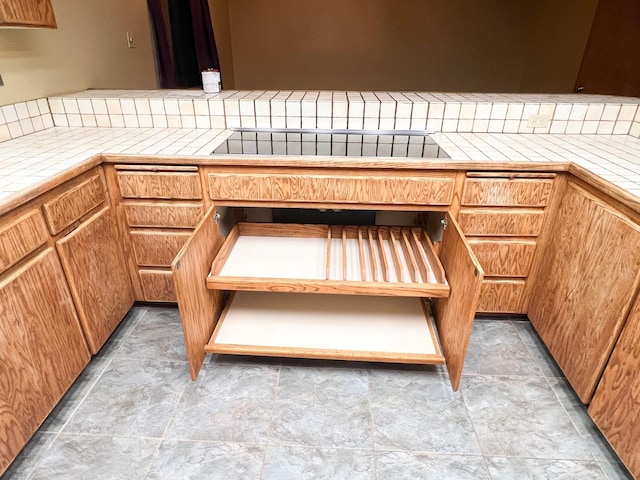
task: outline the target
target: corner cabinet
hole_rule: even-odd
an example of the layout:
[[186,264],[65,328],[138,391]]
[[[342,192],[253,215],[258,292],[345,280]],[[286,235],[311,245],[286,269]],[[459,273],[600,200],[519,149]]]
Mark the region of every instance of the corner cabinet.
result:
[[607,365],[605,372],[589,407],[589,414],[607,439],[628,469],[636,478],[640,478],[640,447],[638,443],[640,434],[640,298],[633,307],[619,340]]
[[51,0],[0,0],[0,26],[11,26],[57,28],[55,17]]
[[604,201],[588,192],[576,182],[569,182],[556,217],[535,281],[529,311],[529,318],[583,403],[589,403],[625,322],[640,282],[640,227]]
[[[224,240],[218,230],[216,210],[212,207],[175,259],[172,266],[192,377],[196,379],[206,353],[218,353],[430,364],[446,364],[455,391],[458,387],[483,276],[482,270],[455,220],[448,216],[438,256],[430,239],[421,228],[399,227],[304,225],[296,224],[238,223]],[[416,296],[433,298],[431,306]],[[225,290],[235,291],[229,298]]]

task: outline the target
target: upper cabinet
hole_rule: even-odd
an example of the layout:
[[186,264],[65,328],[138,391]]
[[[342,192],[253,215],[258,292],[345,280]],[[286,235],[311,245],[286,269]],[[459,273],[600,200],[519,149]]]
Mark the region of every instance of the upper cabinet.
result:
[[46,27],[47,28],[57,28],[51,0],[0,0],[0,26]]

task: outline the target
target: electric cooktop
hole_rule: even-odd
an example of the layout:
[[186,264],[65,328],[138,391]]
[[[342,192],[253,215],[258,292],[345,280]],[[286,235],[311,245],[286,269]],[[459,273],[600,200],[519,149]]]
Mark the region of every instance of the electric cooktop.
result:
[[412,131],[328,130],[306,129],[254,129],[235,129],[228,139],[211,152],[214,154],[239,154],[317,156],[392,157],[413,158],[450,158],[442,148],[424,131]]

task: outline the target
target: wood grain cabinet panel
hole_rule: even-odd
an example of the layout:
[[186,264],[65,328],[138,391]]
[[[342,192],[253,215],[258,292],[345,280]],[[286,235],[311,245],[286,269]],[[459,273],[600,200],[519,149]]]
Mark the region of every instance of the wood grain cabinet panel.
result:
[[55,235],[92,210],[105,202],[105,191],[101,179],[99,175],[96,175],[73,187],[66,189],[66,191],[57,197],[43,204],[43,210],[52,235]]
[[201,204],[197,203],[178,203],[124,202],[124,210],[128,225],[131,227],[156,227],[179,228],[195,228],[203,215],[203,208]]
[[458,220],[466,236],[528,236],[535,237],[540,233],[543,223],[545,213],[543,209],[526,209],[522,208],[518,209],[510,208],[501,209],[493,208],[462,208],[459,213]]
[[177,253],[191,235],[191,231],[157,231],[145,230],[143,231],[132,231],[131,236],[136,260],[139,266],[164,267],[169,267]]
[[635,306],[630,314],[591,403],[588,412],[626,466],[636,479],[640,477],[640,401],[640,298],[636,300]]
[[162,270],[140,269],[139,274],[145,301],[152,302],[177,302],[174,282],[172,274],[170,270]]
[[526,277],[529,273],[536,245],[536,242],[532,240],[513,240],[509,239],[499,240],[470,239],[469,243],[481,264],[487,276],[516,277]]
[[552,193],[553,179],[523,178],[467,178],[464,186],[461,203],[466,206],[512,206],[535,207],[544,207],[549,201]]
[[478,309],[479,312],[488,313],[526,313],[522,311],[522,298],[525,285],[525,280],[521,279],[499,279],[485,278],[482,285]]
[[453,199],[455,174],[439,173],[404,175],[393,173],[384,175],[363,172],[318,174],[316,170],[309,172],[286,172],[244,171],[217,172],[208,175],[209,193],[213,200],[290,202],[301,202],[318,203],[324,202],[339,203],[425,205],[441,206],[450,204]]
[[57,27],[51,0],[0,0],[0,26],[4,25],[11,26],[42,27],[53,28]]
[[111,208],[107,207],[96,214],[74,231],[57,242],[57,247],[84,331],[92,353],[97,353],[118,325],[134,302],[133,292],[123,253],[118,239],[116,222]]
[[545,257],[536,275],[529,310],[529,318],[582,401],[589,402],[621,330],[638,286],[640,270],[640,228],[605,203],[570,182],[558,211],[553,230],[553,240],[546,246]]
[[122,198],[139,198],[144,199],[148,198],[161,199],[189,200],[202,198],[202,193],[199,174],[196,172],[164,172],[142,171],[117,171],[117,177]]
[[20,260],[48,241],[49,237],[43,217],[39,210],[32,210],[17,218],[6,222],[2,222],[0,229],[0,273],[14,265]]
[[16,271],[0,280],[0,376],[0,474],[2,473],[71,385],[89,361],[90,356],[82,334],[60,263],[54,250],[50,247],[19,267]]

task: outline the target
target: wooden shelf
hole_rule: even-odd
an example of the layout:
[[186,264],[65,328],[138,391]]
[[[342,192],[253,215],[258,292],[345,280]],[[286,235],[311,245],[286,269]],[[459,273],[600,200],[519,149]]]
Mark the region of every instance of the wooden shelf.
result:
[[207,279],[207,286],[211,289],[373,295],[421,297],[447,297],[449,290],[443,268],[426,233],[421,228],[399,227],[371,227],[283,224],[239,223],[230,233],[212,264],[211,272]]
[[236,292],[228,303],[205,350],[210,353],[236,354],[386,362],[431,364],[444,364],[445,360],[439,345],[436,330],[426,303],[421,299],[397,297],[379,297],[369,298],[365,301],[357,296],[345,296],[327,298],[327,295],[254,292]]

